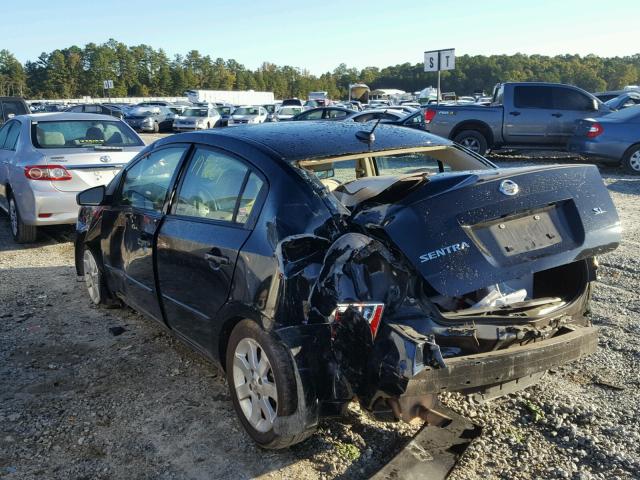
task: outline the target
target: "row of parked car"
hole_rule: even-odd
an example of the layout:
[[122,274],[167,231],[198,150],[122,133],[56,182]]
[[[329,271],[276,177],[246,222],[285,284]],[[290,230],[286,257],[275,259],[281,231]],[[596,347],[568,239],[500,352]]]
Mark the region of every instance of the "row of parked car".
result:
[[[595,351],[599,338],[587,315],[597,263],[594,257],[612,251],[620,241],[620,224],[614,205],[596,168],[591,165],[543,166],[503,169],[454,141],[424,132],[429,110],[372,109],[361,111],[324,105],[294,114],[289,121],[170,135],[146,147],[130,123],[110,115],[82,112],[11,115],[0,129],[0,206],[9,213],[12,235],[17,242],[32,242],[40,225],[76,224],[75,264],[92,303],[116,307],[124,303],[150,317],[220,366],[226,376],[234,409],[248,435],[263,448],[282,449],[310,437],[323,418],[342,415],[352,401],[380,419],[409,421],[425,412],[440,392],[496,394],[504,384],[507,393],[530,383],[545,371]],[[251,117],[266,107],[242,107],[239,115]]]

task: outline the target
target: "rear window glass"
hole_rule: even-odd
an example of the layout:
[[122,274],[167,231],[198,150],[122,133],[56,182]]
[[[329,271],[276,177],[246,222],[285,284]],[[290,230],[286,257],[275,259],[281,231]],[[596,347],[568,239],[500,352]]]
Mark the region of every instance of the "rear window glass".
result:
[[99,146],[108,146],[119,147],[144,145],[142,141],[123,123],[118,121],[69,120],[67,121],[41,121],[32,123],[32,142],[35,148],[85,148]]
[[514,88],[514,104],[516,108],[530,108],[553,109],[553,100],[552,96],[553,90],[551,87],[539,86],[518,86]]
[[553,102],[555,109],[563,110],[586,111],[593,110],[593,103],[592,99],[578,91],[572,89],[559,87],[554,89]]
[[[432,174],[439,173],[440,169],[438,164],[438,160],[432,156],[425,153],[408,153],[406,154],[387,156],[380,156],[375,158],[379,175],[400,175],[416,173],[428,173]],[[452,170],[448,164],[442,164],[445,171]]]
[[1,102],[2,110],[4,114],[4,118],[8,119],[12,116],[23,115],[29,113],[22,102],[11,100],[5,100]]

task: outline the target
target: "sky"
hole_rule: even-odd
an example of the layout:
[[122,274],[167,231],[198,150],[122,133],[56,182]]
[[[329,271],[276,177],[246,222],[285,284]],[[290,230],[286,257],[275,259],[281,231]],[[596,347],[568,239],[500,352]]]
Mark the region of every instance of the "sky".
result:
[[144,44],[163,49],[171,56],[195,49],[214,58],[234,59],[252,69],[265,61],[302,68],[316,74],[332,70],[341,63],[358,68],[422,62],[423,51],[454,47],[457,55],[526,53],[547,55],[566,54],[624,56],[640,52],[638,22],[623,20],[638,8],[636,1],[622,0],[604,4],[591,0],[486,0],[482,1],[384,0],[191,0],[183,2],[172,0],[32,0],[21,2],[5,0],[2,10],[3,24],[0,49],[8,49],[22,62],[36,59],[41,53],[74,45],[83,46],[87,43],[102,43],[112,38],[129,45]]

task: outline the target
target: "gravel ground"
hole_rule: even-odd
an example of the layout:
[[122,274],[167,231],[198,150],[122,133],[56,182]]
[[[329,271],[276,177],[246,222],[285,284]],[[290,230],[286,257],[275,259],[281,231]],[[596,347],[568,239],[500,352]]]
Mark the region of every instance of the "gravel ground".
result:
[[[165,332],[160,326],[128,309],[93,308],[75,274],[70,229],[47,229],[34,246],[18,246],[11,241],[7,217],[0,213],[0,479],[130,479],[291,478],[299,479],[367,477],[392,457],[419,429],[418,425],[374,423],[354,405],[345,419],[324,422],[314,438],[280,453],[258,450],[243,432],[233,410],[222,373]],[[452,479],[521,478],[623,479],[640,477],[640,419],[637,389],[640,385],[640,327],[636,316],[640,310],[640,298],[635,290],[640,276],[640,234],[637,219],[640,180],[609,168],[602,172],[623,221],[624,239],[620,249],[601,258],[600,278],[593,297],[593,318],[602,331],[598,351],[590,357],[547,374],[540,384],[520,393],[479,406],[456,394],[443,397],[443,402],[484,427],[482,436],[471,445],[451,475]],[[497,159],[503,165],[523,165],[527,161],[517,154]],[[123,327],[124,333],[113,335],[111,327]]]

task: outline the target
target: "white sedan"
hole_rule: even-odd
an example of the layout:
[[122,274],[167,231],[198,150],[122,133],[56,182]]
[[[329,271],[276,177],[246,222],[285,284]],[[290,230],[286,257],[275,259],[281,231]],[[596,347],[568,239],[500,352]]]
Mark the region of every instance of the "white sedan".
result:
[[181,114],[174,119],[173,126],[173,130],[177,132],[199,130],[209,129],[220,125],[221,117],[220,113],[214,107],[195,107],[193,108],[188,108]]
[[76,202],[76,194],[88,188],[109,183],[121,169],[125,165],[144,148],[144,142],[126,123],[111,116],[79,113],[45,113],[16,116],[0,128],[0,207],[9,213],[13,239],[19,243],[33,242],[37,238],[37,226],[64,224],[76,223],[79,208]]
[[243,124],[256,124],[263,123],[267,120],[268,114],[267,110],[261,106],[242,106],[235,109],[228,122],[228,126]]
[[284,106],[279,108],[276,112],[274,116],[274,121],[284,121],[289,120],[298,114],[304,112],[304,107],[298,106]]

